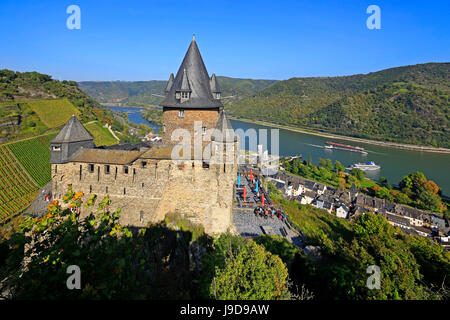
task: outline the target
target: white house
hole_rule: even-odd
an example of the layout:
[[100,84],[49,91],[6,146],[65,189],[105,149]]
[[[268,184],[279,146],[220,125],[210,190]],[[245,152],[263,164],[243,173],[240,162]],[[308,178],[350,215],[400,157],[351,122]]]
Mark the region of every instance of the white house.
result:
[[339,205],[335,205],[336,215],[338,217],[342,218],[347,219],[348,217],[349,208],[344,204],[337,204]]

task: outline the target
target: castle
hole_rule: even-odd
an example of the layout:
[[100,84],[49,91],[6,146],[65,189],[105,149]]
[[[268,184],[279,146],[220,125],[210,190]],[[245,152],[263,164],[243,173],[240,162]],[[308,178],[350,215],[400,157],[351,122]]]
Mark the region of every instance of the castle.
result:
[[[239,142],[225,113],[221,101],[221,92],[215,74],[209,77],[194,37],[175,77],[171,74],[165,90],[165,98],[160,105],[163,107],[162,126],[162,141],[96,147],[92,136],[74,115],[50,143],[51,152],[52,198],[62,200],[69,184],[74,191],[81,191],[85,194],[82,199],[85,202],[95,193],[99,201],[108,194],[112,202],[110,210],[121,209],[120,222],[124,225],[139,227],[144,227],[148,224],[164,220],[168,213],[180,214],[194,223],[203,225],[207,233],[211,234],[224,232],[232,226],[232,207],[237,169]],[[81,207],[80,217],[88,215],[93,210]]]

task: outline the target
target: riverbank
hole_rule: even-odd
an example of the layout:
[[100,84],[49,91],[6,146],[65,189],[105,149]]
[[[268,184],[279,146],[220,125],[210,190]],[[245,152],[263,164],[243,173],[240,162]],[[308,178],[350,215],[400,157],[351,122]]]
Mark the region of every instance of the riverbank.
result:
[[295,132],[324,137],[332,139],[338,139],[343,140],[363,143],[382,146],[408,150],[428,152],[438,153],[445,154],[450,154],[450,149],[442,148],[438,148],[430,146],[424,146],[391,142],[372,140],[360,138],[339,135],[304,129],[301,128],[282,125],[256,120],[252,120],[241,118],[234,117],[230,115],[228,117],[231,119],[244,122],[256,124],[283,129]]

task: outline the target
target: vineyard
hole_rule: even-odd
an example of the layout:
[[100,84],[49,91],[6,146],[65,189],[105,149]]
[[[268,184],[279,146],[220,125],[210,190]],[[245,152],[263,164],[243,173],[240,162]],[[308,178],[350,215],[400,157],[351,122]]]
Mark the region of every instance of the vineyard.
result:
[[92,122],[85,125],[86,129],[94,136],[94,142],[96,146],[101,146],[105,145],[107,146],[115,144],[119,143],[118,142],[107,128],[100,126],[102,125],[98,122]]
[[45,186],[51,179],[51,170],[49,162],[50,160],[50,154],[49,141],[55,136],[54,134],[25,140],[18,141],[7,146],[35,182],[41,187]]
[[39,188],[29,177],[23,170],[11,154],[7,147],[3,146],[0,146],[0,222],[6,218],[26,208],[34,198]]
[[66,123],[70,118],[74,114],[78,116],[81,112],[67,99],[59,99],[51,100],[42,99],[38,100],[32,100],[27,102],[32,109],[39,117],[44,124],[50,128],[57,127]]

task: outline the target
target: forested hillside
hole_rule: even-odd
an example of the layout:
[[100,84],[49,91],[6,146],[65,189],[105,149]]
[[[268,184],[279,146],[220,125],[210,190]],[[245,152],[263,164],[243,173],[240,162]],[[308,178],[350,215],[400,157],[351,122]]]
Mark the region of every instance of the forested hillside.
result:
[[272,122],[277,124],[290,125],[363,138],[446,147],[450,147],[449,117],[450,71],[450,63],[431,63],[419,65],[399,67],[362,75],[337,77],[296,78],[278,82],[245,99],[233,103],[229,108],[230,114],[242,118]]
[[[161,102],[163,98],[154,95],[164,95],[164,91],[167,81],[152,80],[154,81],[137,81],[133,82],[125,81],[91,81],[79,82],[80,89],[101,103],[108,103],[126,105],[146,105],[157,104]],[[218,76],[217,78],[222,91],[222,97],[233,96],[233,98],[226,98],[224,102],[236,101],[254,94],[272,84],[277,80],[265,80],[243,79],[233,78]]]

